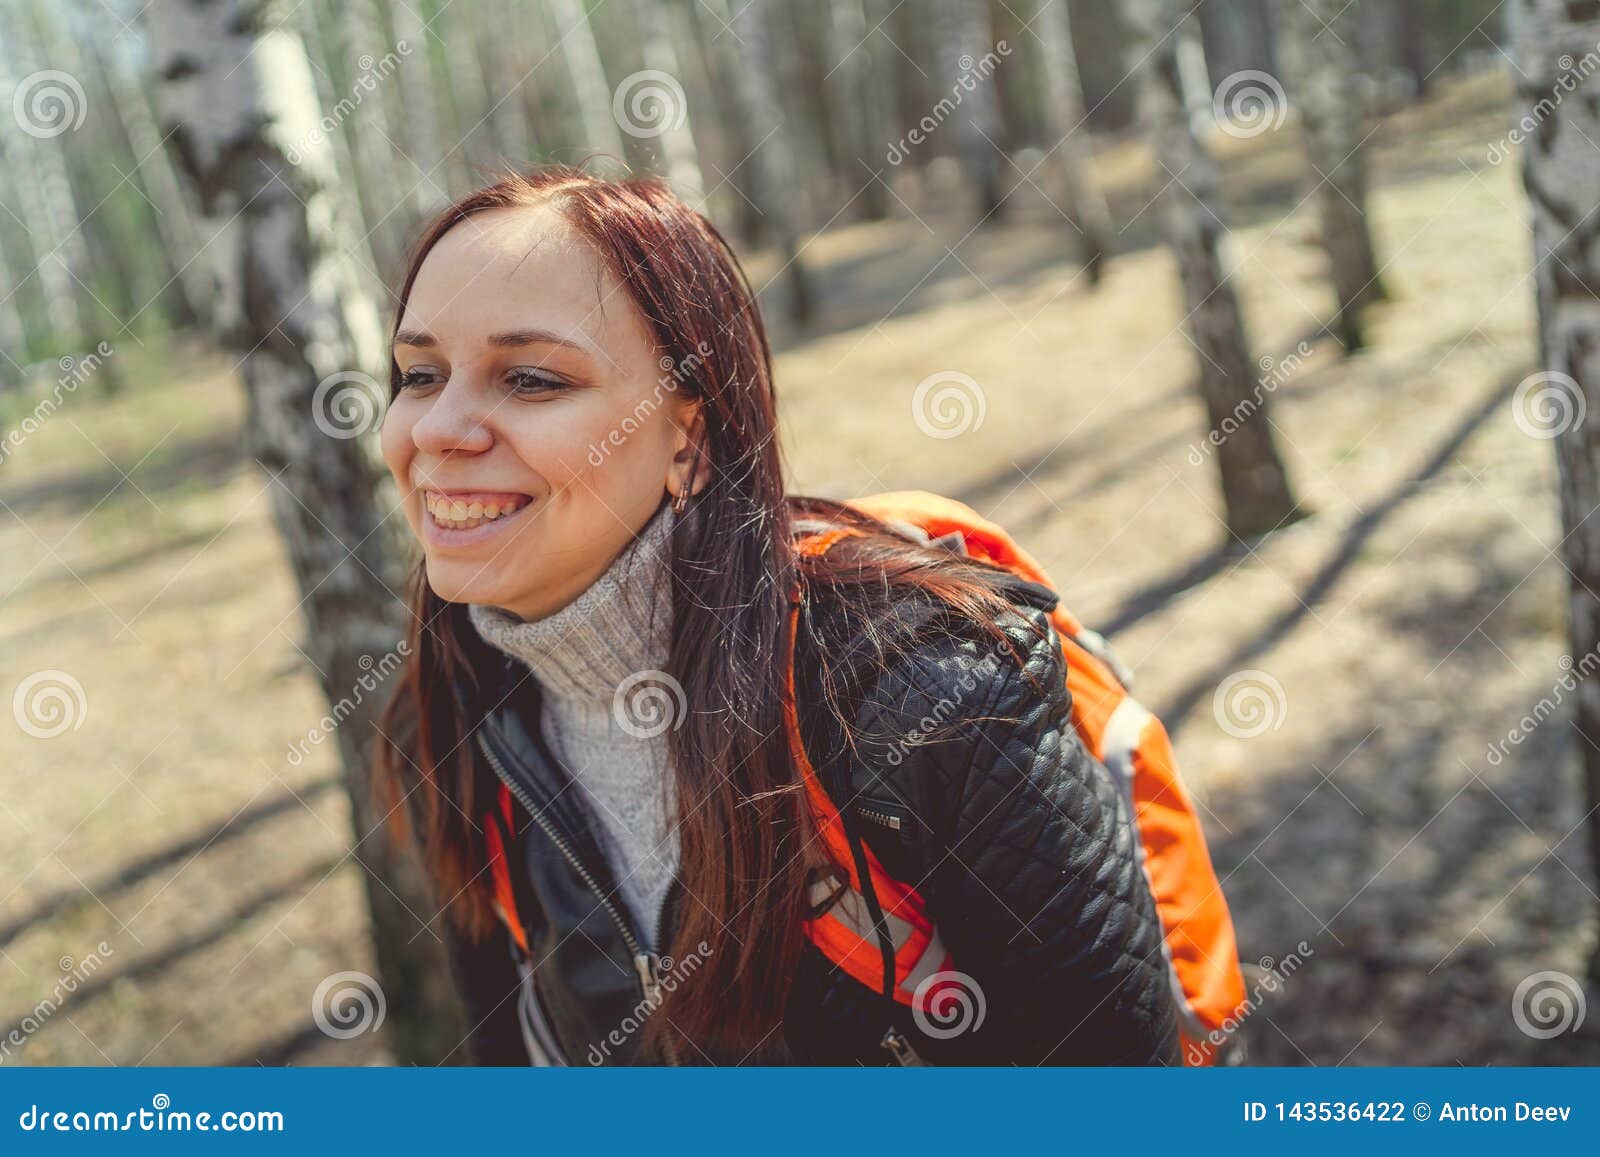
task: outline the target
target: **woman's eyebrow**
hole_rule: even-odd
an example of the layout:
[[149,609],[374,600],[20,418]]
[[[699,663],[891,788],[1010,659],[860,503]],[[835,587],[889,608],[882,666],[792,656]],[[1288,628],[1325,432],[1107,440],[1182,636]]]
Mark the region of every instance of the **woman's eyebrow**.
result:
[[584,344],[562,336],[551,331],[536,328],[501,332],[490,335],[487,339],[489,345],[499,347],[514,347],[535,344],[550,344],[562,346],[587,354],[591,352]]
[[[536,344],[550,344],[572,349],[592,356],[592,352],[586,345],[547,330],[534,328],[500,332],[489,335],[486,340],[489,345],[497,347],[517,347]],[[408,346],[422,348],[432,348],[440,344],[434,336],[424,331],[412,330],[403,330],[396,333],[393,344],[397,346]]]

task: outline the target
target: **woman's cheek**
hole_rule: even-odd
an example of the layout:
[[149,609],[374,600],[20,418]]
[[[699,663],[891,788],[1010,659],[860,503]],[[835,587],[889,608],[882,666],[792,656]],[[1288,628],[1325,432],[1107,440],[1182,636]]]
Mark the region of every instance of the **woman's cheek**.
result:
[[408,412],[411,408],[408,400],[402,396],[393,400],[387,408],[380,430],[380,450],[386,464],[403,491],[409,487],[408,475],[410,460],[415,447],[411,437],[411,429],[416,417]]
[[626,436],[610,405],[585,408],[572,407],[564,414],[549,413],[518,437],[518,453],[524,463],[546,479],[554,491],[577,497],[592,493],[607,497],[625,487],[633,438]]

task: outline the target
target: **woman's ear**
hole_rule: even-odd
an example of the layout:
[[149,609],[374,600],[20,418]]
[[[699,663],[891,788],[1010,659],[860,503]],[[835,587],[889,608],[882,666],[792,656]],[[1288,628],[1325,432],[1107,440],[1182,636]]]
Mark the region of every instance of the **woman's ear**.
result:
[[711,467],[705,448],[705,423],[702,403],[696,402],[682,410],[676,421],[675,450],[669,468],[667,488],[672,498],[677,499],[687,488],[690,495],[698,493],[709,479]]

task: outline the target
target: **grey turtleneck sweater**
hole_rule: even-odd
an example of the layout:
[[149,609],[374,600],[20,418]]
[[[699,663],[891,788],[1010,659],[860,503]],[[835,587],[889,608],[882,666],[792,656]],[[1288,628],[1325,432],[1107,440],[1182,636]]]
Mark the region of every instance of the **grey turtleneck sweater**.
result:
[[655,946],[660,907],[677,870],[679,850],[672,814],[673,796],[667,732],[683,720],[682,692],[665,675],[672,623],[671,534],[677,517],[665,502],[637,537],[620,552],[604,573],[571,603],[545,618],[528,622],[501,608],[472,604],[468,616],[485,641],[529,665],[543,692],[541,731],[597,820],[603,848],[623,898],[648,945]]

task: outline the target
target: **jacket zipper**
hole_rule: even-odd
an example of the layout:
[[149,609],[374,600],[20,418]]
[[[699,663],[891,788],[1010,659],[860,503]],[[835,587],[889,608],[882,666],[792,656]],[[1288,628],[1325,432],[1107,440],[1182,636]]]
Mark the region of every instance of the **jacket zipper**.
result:
[[870,808],[858,805],[855,810],[859,816],[868,821],[893,830],[898,831],[902,829],[903,823],[900,817]]
[[[895,1064],[902,1066],[921,1066],[927,1064],[913,1047],[909,1038],[891,1023],[880,1041],[880,1047],[888,1053]],[[899,805],[872,806],[872,802],[858,802],[854,809],[856,816],[870,823],[897,833],[902,831],[905,825],[904,814],[895,814]]]
[[[508,788],[591,890],[608,914],[632,956],[636,972],[640,981],[642,997],[651,1004],[652,1013],[660,1001],[660,985],[655,973],[657,957],[644,949],[629,927],[621,912],[604,893],[597,879],[572,849],[568,842],[543,815],[519,783],[509,775],[481,730],[477,736],[479,746],[497,776]],[[670,1065],[678,1065],[676,1050],[666,1041],[667,1060]]]

